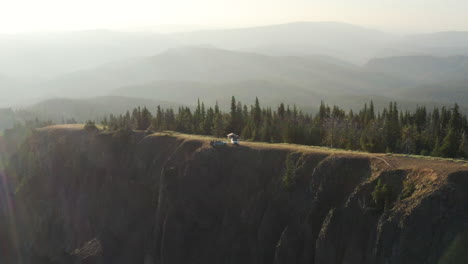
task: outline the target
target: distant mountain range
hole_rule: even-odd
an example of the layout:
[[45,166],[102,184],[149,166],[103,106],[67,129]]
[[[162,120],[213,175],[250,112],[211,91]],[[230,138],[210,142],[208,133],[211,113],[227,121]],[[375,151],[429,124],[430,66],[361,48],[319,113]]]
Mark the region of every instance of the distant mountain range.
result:
[[437,57],[433,56],[404,56],[402,57],[395,57],[375,59],[368,62],[365,66],[366,70],[387,74],[402,79],[414,81],[418,83],[437,82],[454,79],[459,79],[467,77],[468,69],[468,57],[464,56]]
[[468,57],[464,56],[438,57],[430,56],[408,56],[404,57],[396,57],[371,60],[365,67],[367,70],[390,75],[402,80],[407,80],[414,83],[414,86],[401,87],[393,90],[388,96],[401,99],[409,99],[422,102],[455,103],[454,102],[467,106],[468,102]]
[[425,34],[420,34],[405,36],[400,38],[394,42],[390,42],[385,45],[377,52],[373,54],[373,57],[387,57],[410,56],[422,55],[423,56],[440,56],[444,57],[449,56],[464,55],[468,55],[468,31],[459,31],[455,32],[441,32]]
[[[274,85],[285,87],[286,94],[290,94],[295,87],[319,94],[325,94],[329,96],[346,94],[353,95],[373,94],[391,87],[399,86],[405,84],[393,78],[388,77],[382,74],[365,72],[356,67],[343,67],[315,57],[275,57],[243,52],[237,52],[205,47],[183,47],[169,50],[156,56],[146,58],[128,63],[104,66],[93,70],[81,71],[65,75],[42,84],[43,89],[54,89],[52,93],[67,96],[76,96],[86,94],[99,95],[107,93],[120,86],[127,86],[138,85],[157,81],[196,82],[211,86],[228,84],[256,80],[265,81]],[[231,90],[224,91],[232,93],[242,87],[235,87],[231,86]],[[249,92],[255,92],[255,86],[251,86]],[[177,93],[177,89],[173,89],[171,93]]]
[[447,56],[468,54],[468,32],[443,32],[402,37],[372,29],[344,23],[330,22],[298,22],[294,23],[248,28],[208,30],[167,34],[160,34],[149,31],[127,32],[104,30],[95,30],[71,32],[43,33],[11,35],[0,35],[0,73],[15,77],[40,78],[48,78],[83,69],[96,67],[103,64],[138,57],[152,56],[170,48],[187,45],[210,45],[223,49],[246,51],[275,56],[298,56],[323,55],[358,64],[362,64],[374,57],[382,57],[416,55],[426,55]]
[[20,94],[15,92],[19,89],[19,85],[18,81],[8,76],[0,74],[0,109],[2,106],[6,106],[19,99],[20,98],[18,98]]
[[[258,96],[265,105],[276,105],[280,102],[298,106],[308,111],[314,111],[321,100],[352,108],[360,107],[364,101],[374,100],[377,105],[384,105],[393,100],[398,100],[402,106],[410,108],[419,104],[432,105],[449,104],[456,102],[466,106],[468,63],[468,32],[444,32],[401,37],[375,30],[343,23],[327,22],[300,22],[260,27],[220,30],[206,30],[191,32],[167,34],[158,34],[150,32],[119,32],[103,30],[46,34],[16,35],[0,35],[0,107],[47,100],[32,107],[39,112],[49,113],[56,112],[63,116],[76,115],[82,117],[105,108],[118,111],[124,106],[128,106],[169,102],[173,105],[191,105],[199,98],[210,104],[227,104],[232,94],[248,105]],[[119,109],[111,108],[113,103],[121,104]],[[69,105],[76,106],[77,111],[70,111]]]
[[337,62],[328,57],[312,56],[304,57],[282,56],[269,56],[252,53],[231,51],[207,47],[192,46],[171,49],[158,55],[119,63],[105,65],[96,69],[72,73],[42,84],[44,88],[53,89],[52,94],[69,97],[111,95],[157,99],[187,104],[193,103],[199,97],[210,103],[226,101],[233,95],[250,100],[254,96],[261,97],[266,104],[276,104],[281,101],[304,107],[312,108],[322,100],[353,105],[346,101],[362,97],[373,98],[387,98],[388,102],[395,99],[413,102],[422,99],[417,94],[410,97],[406,90],[417,89],[423,85],[434,85],[441,80],[457,80],[468,74],[467,57],[461,56],[452,57],[414,56],[385,58],[372,60],[363,67]]
[[452,104],[455,102],[461,104],[465,109],[468,105],[467,99],[468,97],[468,77],[463,78],[465,79],[448,80],[426,84],[421,85],[414,88],[401,91],[397,94],[399,98],[414,98],[420,102],[437,102],[441,104]]
[[153,113],[158,105],[164,108],[171,108],[176,109],[183,104],[150,99],[113,96],[103,96],[84,99],[55,98],[45,100],[27,107],[19,109],[20,111],[13,111],[18,109],[4,108],[0,108],[0,132],[11,127],[16,123],[37,118],[44,121],[49,120],[56,123],[66,122],[73,119],[77,122],[83,123],[87,120],[99,120],[111,114],[117,115],[126,113],[126,111],[130,111],[134,108],[140,106],[147,106]]
[[130,111],[134,108],[140,106],[146,106],[154,111],[158,105],[164,108],[176,108],[182,104],[168,102],[159,100],[112,96],[104,96],[85,99],[75,99],[59,98],[49,99],[33,105],[28,110],[33,113],[37,113],[39,117],[45,120],[50,120],[57,122],[73,118],[80,122],[84,122],[88,119],[95,118],[102,118],[110,114],[125,114],[126,110]]
[[[158,55],[103,65],[97,68],[64,75],[42,83],[36,89],[49,90],[49,97],[78,98],[96,97],[91,108],[85,101],[73,100],[46,101],[33,107],[35,111],[67,117],[76,116],[83,119],[86,115],[95,116],[100,111],[104,113],[121,112],[124,106],[129,108],[139,105],[156,106],[160,101],[183,105],[193,105],[198,98],[211,106],[217,102],[227,107],[231,96],[235,96],[241,101],[250,105],[258,95],[264,105],[276,106],[281,102],[291,105],[296,105],[306,111],[315,111],[318,104],[323,100],[329,103],[355,109],[361,107],[366,101],[373,100],[378,108],[386,105],[393,100],[398,100],[401,107],[412,108],[422,104],[430,106],[457,102],[466,107],[462,97],[468,90],[461,79],[467,71],[465,65],[467,60],[464,56],[442,58],[426,56],[413,56],[377,59],[371,61],[362,67],[335,62],[327,57],[312,56],[306,57],[277,57],[244,52],[238,52],[198,46],[171,49]],[[117,96],[121,101],[99,101],[108,96]],[[446,88],[450,83],[456,83],[456,87]],[[112,107],[112,103],[118,103],[118,110]],[[132,103],[125,104],[125,99]],[[73,105],[79,103],[79,107]]]

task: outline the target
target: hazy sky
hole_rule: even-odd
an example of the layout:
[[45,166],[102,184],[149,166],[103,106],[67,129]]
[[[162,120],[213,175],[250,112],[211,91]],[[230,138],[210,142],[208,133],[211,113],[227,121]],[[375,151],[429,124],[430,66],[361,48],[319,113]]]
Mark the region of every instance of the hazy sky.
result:
[[71,30],[102,28],[129,28],[150,25],[168,24],[187,25],[203,25],[209,27],[231,27],[260,25],[300,21],[338,21],[374,27],[385,30],[420,31],[468,30],[468,19],[466,19],[468,8],[468,1],[464,0],[163,0],[4,0],[0,0],[0,32],[7,32]]

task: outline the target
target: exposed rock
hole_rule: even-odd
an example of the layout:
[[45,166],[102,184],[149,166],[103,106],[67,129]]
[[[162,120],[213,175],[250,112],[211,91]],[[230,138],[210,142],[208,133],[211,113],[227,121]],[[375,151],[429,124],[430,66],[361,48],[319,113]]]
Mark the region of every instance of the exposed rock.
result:
[[100,264],[104,263],[104,261],[102,253],[102,247],[101,242],[97,239],[95,238],[85,243],[81,248],[77,249],[72,252],[72,256],[76,256],[76,261],[74,261],[78,264]]
[[[17,243],[9,243],[20,253],[23,263],[134,263],[151,264],[224,263],[281,264],[290,263],[319,264],[468,263],[463,250],[467,246],[468,200],[468,168],[462,163],[343,152],[292,146],[245,143],[238,147],[227,146],[211,147],[208,139],[193,136],[135,133],[126,134],[85,132],[81,127],[52,127],[37,131],[12,161],[11,170],[17,172],[18,183],[14,200]],[[379,180],[390,189],[384,208],[378,208],[371,196]],[[408,181],[414,189],[403,196]],[[291,181],[286,187],[284,179],[287,170]]]

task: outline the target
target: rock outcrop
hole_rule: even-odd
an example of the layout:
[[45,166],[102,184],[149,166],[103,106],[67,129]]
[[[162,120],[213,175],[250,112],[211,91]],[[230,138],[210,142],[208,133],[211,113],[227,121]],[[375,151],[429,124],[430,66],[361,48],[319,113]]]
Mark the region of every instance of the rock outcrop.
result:
[[38,130],[11,160],[7,177],[15,183],[9,204],[1,203],[0,225],[7,226],[8,240],[0,249],[16,260],[8,263],[70,263],[213,264],[226,263],[281,264],[291,263],[318,264],[468,263],[466,248],[468,244],[468,167],[463,163],[426,159],[344,152],[298,146],[254,143],[212,147],[207,138],[182,135],[86,131],[77,126],[57,126]]

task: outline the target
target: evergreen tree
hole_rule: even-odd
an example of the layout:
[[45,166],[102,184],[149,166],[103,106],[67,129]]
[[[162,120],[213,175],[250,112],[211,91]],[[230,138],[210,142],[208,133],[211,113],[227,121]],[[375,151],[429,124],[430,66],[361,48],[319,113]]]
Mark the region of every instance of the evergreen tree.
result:
[[453,128],[449,128],[448,132],[446,136],[443,141],[439,151],[435,152],[438,154],[443,157],[454,158],[458,156],[458,152],[460,144],[459,143],[459,137],[457,137],[457,134]]
[[159,131],[165,130],[164,118],[164,114],[159,104],[157,107],[156,116],[154,120],[153,118],[153,125],[152,125],[154,130]]
[[211,128],[212,134],[216,137],[224,137],[224,134],[225,130],[223,118],[221,113],[219,112],[214,114],[214,121],[212,129]]
[[449,123],[448,131],[444,139],[441,147],[439,152],[441,156],[445,157],[454,158],[458,157],[460,155],[459,151],[460,147],[461,132],[460,130],[462,125],[461,124],[462,119],[459,112],[459,108],[456,103],[452,111],[451,116]]
[[141,130],[146,130],[150,127],[152,118],[152,115],[149,110],[145,107],[143,107],[143,108],[141,111],[141,115],[139,119],[140,121],[138,129]]
[[[158,105],[154,118],[149,110],[145,107],[136,107],[131,112],[127,111],[124,115],[110,115],[104,118],[101,123],[110,130],[119,130],[128,131],[132,129],[144,130],[151,126],[151,130],[173,130],[185,133],[203,134],[224,137],[227,132],[240,133],[245,140],[256,140],[268,142],[280,142],[315,145],[320,145],[372,152],[391,152],[440,156],[456,158],[467,156],[466,135],[468,128],[468,121],[466,115],[461,114],[458,105],[449,110],[444,107],[440,108],[434,108],[432,112],[428,112],[425,107],[417,107],[415,111],[399,111],[396,103],[392,102],[387,107],[376,113],[372,101],[360,110],[355,112],[351,110],[347,113],[337,106],[329,106],[321,102],[318,113],[314,115],[303,112],[294,105],[292,108],[281,103],[275,111],[268,107],[262,108],[257,97],[250,109],[232,97],[230,112],[226,113],[220,110],[219,105],[206,108],[204,103],[199,100],[193,111],[187,107],[179,107],[177,114],[171,108],[163,109]],[[66,119],[62,122],[72,122]]]
[[262,109],[261,111],[259,100],[257,96],[255,100],[255,105],[253,115],[253,119],[254,123],[256,126],[260,126],[261,122]]
[[239,127],[238,119],[238,115],[237,106],[236,100],[234,96],[232,96],[231,101],[230,120],[229,127],[229,131],[236,133],[238,133],[240,132],[237,132]]
[[458,153],[459,157],[464,158],[468,158],[468,143],[466,139],[466,133],[464,132],[461,136],[460,145],[458,151]]
[[252,121],[249,121],[242,131],[241,135],[244,140],[250,140],[254,138],[254,126]]
[[211,130],[214,125],[215,119],[215,113],[213,109],[213,108],[210,107],[207,112],[206,117],[204,120],[203,125],[203,129],[202,133],[206,135],[210,135],[212,131]]

